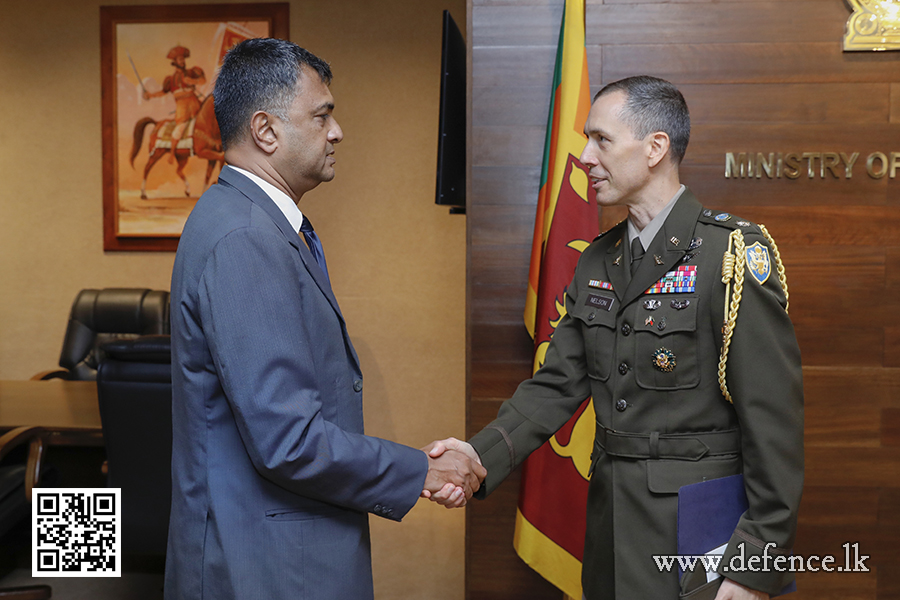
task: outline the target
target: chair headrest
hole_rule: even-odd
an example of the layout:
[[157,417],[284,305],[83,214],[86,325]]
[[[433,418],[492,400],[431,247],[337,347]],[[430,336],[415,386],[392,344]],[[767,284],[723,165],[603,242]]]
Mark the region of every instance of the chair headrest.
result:
[[167,335],[148,335],[132,339],[113,340],[102,345],[102,351],[110,358],[121,361],[138,362],[171,363],[171,337]]
[[169,293],[165,291],[156,291],[147,289],[125,288],[109,288],[100,290],[90,289],[82,290],[73,303],[70,318],[79,322],[94,332],[115,333],[162,334],[168,333],[169,313]]

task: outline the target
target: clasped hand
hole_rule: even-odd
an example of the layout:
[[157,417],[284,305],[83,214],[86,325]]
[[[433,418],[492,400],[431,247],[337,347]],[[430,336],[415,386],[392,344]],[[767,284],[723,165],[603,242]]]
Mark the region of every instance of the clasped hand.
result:
[[465,506],[466,502],[479,488],[487,473],[477,453],[470,444],[451,437],[445,440],[436,441],[421,449],[428,457],[429,467],[421,497],[429,499],[448,508],[455,508]]

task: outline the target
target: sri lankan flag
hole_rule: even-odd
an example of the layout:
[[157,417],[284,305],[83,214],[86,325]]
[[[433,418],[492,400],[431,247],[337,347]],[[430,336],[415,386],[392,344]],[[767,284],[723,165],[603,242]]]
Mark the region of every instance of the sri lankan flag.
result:
[[[598,234],[599,222],[595,197],[590,194],[586,169],[578,160],[586,141],[583,131],[590,107],[589,79],[585,45],[585,0],[566,0],[559,39],[535,225],[524,321],[535,342],[534,371],[542,365],[552,332],[565,313],[564,294],[580,254]],[[569,596],[578,600],[582,598],[580,577],[583,552],[589,460],[594,434],[594,411],[588,398],[574,417],[546,444],[533,453],[524,464],[517,517],[514,545],[519,556],[531,567]]]

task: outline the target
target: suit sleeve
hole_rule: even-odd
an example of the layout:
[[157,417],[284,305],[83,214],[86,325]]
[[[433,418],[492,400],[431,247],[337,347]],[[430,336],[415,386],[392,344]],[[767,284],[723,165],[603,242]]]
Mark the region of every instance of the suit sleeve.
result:
[[[750,588],[774,594],[794,578],[786,570],[795,536],[797,516],[803,484],[803,398],[800,354],[792,324],[785,309],[785,298],[770,248],[770,275],[764,284],[760,284],[746,267],[741,302],[727,362],[727,381],[741,428],[743,471],[749,508],[741,518],[726,549],[719,573]],[[745,563],[757,556],[756,569],[736,571],[729,567],[740,565],[742,548]],[[748,247],[757,241],[768,247],[761,235],[747,234],[745,242]],[[767,570],[763,571],[763,555],[768,555]]]
[[584,344],[580,322],[568,315],[577,297],[576,277],[567,289],[565,300],[567,312],[553,334],[543,365],[532,378],[521,383],[512,398],[503,403],[496,419],[469,440],[479,454],[488,473],[476,497],[482,498],[489,494],[519,465],[563,426],[591,393],[587,375]]
[[[317,389],[322,376],[315,372],[312,349],[317,342],[315,323],[318,314],[303,304],[302,285],[316,285],[307,272],[299,273],[295,250],[277,233],[253,227],[235,230],[218,242],[207,262],[199,286],[201,319],[213,360],[246,449],[257,471],[264,477],[297,494],[352,509],[399,520],[412,508],[423,488],[428,462],[424,452],[385,440],[343,430],[339,425],[322,418],[322,405],[347,399],[330,397],[335,388]],[[351,386],[345,393],[355,394]]]

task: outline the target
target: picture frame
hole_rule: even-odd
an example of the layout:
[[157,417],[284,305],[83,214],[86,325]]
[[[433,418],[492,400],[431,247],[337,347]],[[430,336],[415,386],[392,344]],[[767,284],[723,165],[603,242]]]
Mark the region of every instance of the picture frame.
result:
[[289,39],[289,3],[131,6],[100,6],[104,251],[175,251],[186,217],[206,187],[214,183],[224,160],[212,103],[212,89],[222,58],[231,46],[248,37],[271,37]]

